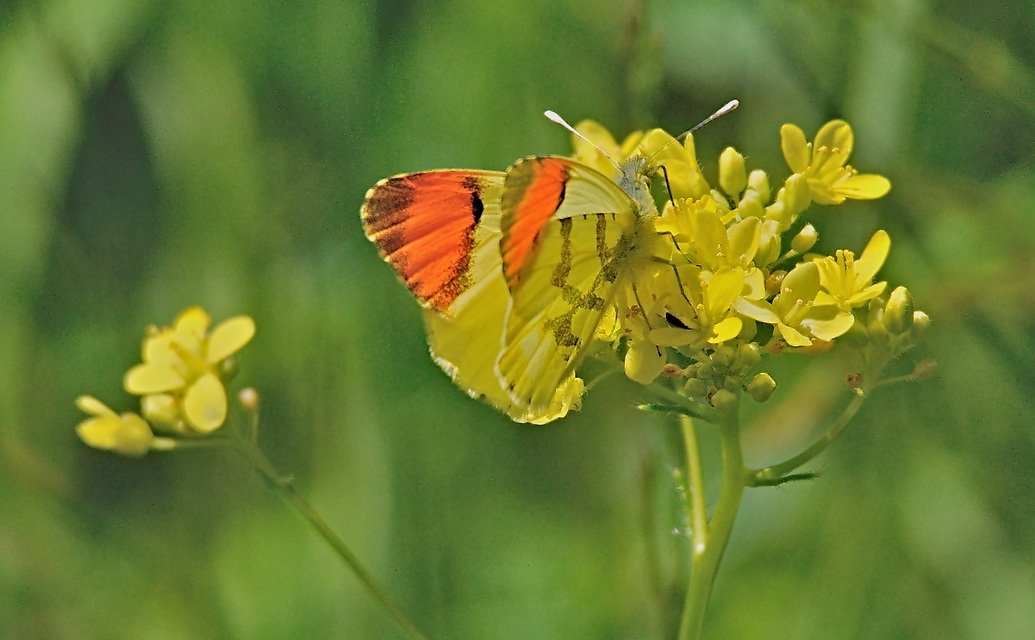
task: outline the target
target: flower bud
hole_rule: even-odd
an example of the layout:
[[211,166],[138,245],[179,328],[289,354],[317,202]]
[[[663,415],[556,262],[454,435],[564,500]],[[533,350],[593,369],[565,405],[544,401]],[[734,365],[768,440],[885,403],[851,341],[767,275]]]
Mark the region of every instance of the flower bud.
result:
[[149,424],[137,414],[125,413],[118,415],[113,413],[85,420],[75,430],[84,443],[94,448],[108,450],[123,455],[134,457],[143,456],[149,449],[154,437]]
[[799,254],[804,254],[814,246],[818,238],[818,232],[812,224],[806,224],[791,241],[791,246],[792,250]]
[[761,202],[765,202],[769,200],[771,193],[769,179],[765,171],[757,169],[750,172],[748,176],[747,183],[748,189],[757,192]]
[[698,398],[702,398],[706,396],[710,389],[708,384],[703,380],[699,378],[689,378],[684,386],[684,391],[688,397]]
[[761,349],[758,344],[753,342],[743,344],[737,349],[737,353],[734,360],[735,364],[745,369],[749,369],[758,365],[761,361]]
[[720,389],[714,393],[710,399],[710,404],[717,409],[724,412],[730,412],[735,411],[738,404],[739,399],[737,394],[726,389]]
[[744,317],[746,318],[742,318],[742,324],[741,331],[738,333],[737,338],[743,340],[750,340],[754,338],[757,332],[757,322],[753,319]]
[[146,420],[155,424],[174,428],[182,419],[179,406],[175,398],[170,394],[149,394],[141,398],[141,413]]
[[893,334],[903,334],[911,329],[914,318],[914,306],[912,297],[907,288],[902,285],[893,290],[885,307],[883,322],[886,329]]
[[247,411],[253,412],[258,409],[260,400],[258,392],[253,387],[245,387],[238,392],[237,399],[240,406]]
[[879,333],[888,334],[884,323],[884,318],[885,308],[887,304],[887,298],[884,294],[871,300],[867,306],[866,315],[866,323],[868,331],[871,333],[871,337]]
[[914,311],[913,316],[913,320],[910,337],[914,344],[921,342],[926,336],[930,328],[930,318],[924,311]]
[[149,424],[139,415],[127,412],[120,416],[122,424],[115,435],[115,442],[112,450],[119,454],[136,457],[144,455],[149,449],[154,436]]
[[811,203],[811,194],[807,178],[803,174],[795,173],[786,179],[784,188],[782,191],[783,198],[782,199],[788,210],[789,216],[792,219],[804,211]]
[[757,192],[750,190],[746,190],[737,207],[742,219],[745,219],[750,217],[761,218],[765,215],[765,208],[760,196]]
[[732,347],[724,345],[720,345],[715,347],[714,351],[711,357],[711,361],[716,365],[723,367],[727,367],[732,363],[735,353]]
[[779,258],[781,251],[781,237],[777,234],[767,234],[763,226],[763,232],[760,244],[758,250],[755,255],[754,263],[759,266],[763,265],[767,265],[775,261]]
[[765,209],[765,219],[776,221],[781,229],[785,229],[790,226],[791,218],[791,214],[785,203],[782,201],[782,197],[786,190],[782,189],[778,192],[777,200],[770,204]]
[[745,389],[755,402],[761,403],[767,401],[776,389],[776,381],[767,373],[763,372],[755,375],[748,384]]
[[719,160],[719,185],[726,194],[736,197],[743,191],[747,184],[747,178],[744,157],[732,147],[727,147],[721,154]]
[[629,349],[625,356],[624,367],[627,377],[642,384],[650,384],[660,375],[666,363],[664,350],[650,342],[645,340],[636,340],[631,342]]

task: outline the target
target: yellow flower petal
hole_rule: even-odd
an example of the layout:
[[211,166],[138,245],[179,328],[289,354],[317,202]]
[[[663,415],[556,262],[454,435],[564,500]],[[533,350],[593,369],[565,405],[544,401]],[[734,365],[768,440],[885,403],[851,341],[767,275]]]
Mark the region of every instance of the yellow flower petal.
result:
[[174,324],[174,329],[176,333],[196,336],[204,336],[211,322],[210,316],[200,306],[195,306],[187,309],[180,313],[177,317]]
[[744,276],[743,270],[739,268],[733,269],[726,268],[715,273],[708,282],[705,295],[707,310],[713,320],[723,315],[736,297],[740,296],[743,290]]
[[624,367],[627,377],[642,384],[650,384],[659,376],[666,363],[664,350],[649,341],[637,340],[631,343],[624,362]]
[[210,372],[206,372],[187,390],[183,400],[183,410],[188,423],[197,430],[203,433],[210,433],[222,425],[226,418],[227,410],[227,401],[225,389],[218,377]]
[[151,364],[143,364],[135,366],[128,371],[124,378],[124,387],[127,392],[137,395],[143,395],[155,393],[161,393],[181,388],[186,382],[182,374],[171,367]]
[[255,333],[255,324],[251,317],[245,316],[236,316],[225,321],[214,328],[208,339],[208,347],[207,360],[208,364],[215,364],[227,358],[239,350],[251,340]]
[[735,300],[733,304],[734,309],[740,314],[763,323],[774,325],[780,323],[780,317],[769,303],[763,300],[753,300],[742,297]]
[[821,178],[809,178],[807,182],[809,187],[809,192],[812,202],[821,205],[834,205],[843,203],[845,199],[829,182]]
[[785,341],[792,347],[802,347],[811,346],[812,342],[811,339],[795,329],[783,323],[779,323],[776,328]]
[[793,173],[804,173],[807,169],[811,159],[805,134],[800,128],[792,124],[785,124],[780,128],[781,146],[785,160]]
[[80,423],[76,428],[76,433],[83,442],[89,446],[99,449],[110,450],[115,444],[115,432],[118,428],[121,420],[117,414],[113,415],[87,419]]
[[880,295],[885,289],[887,284],[884,280],[866,287],[852,295],[847,301],[850,307],[859,307],[864,303]]
[[885,230],[878,230],[872,237],[863,251],[861,256],[855,263],[857,283],[870,283],[874,277],[883,265],[890,251],[890,237]]
[[813,144],[814,153],[821,148],[826,148],[832,154],[829,160],[824,163],[824,168],[842,166],[854,147],[854,135],[850,126],[844,120],[832,120],[823,125],[817,134]]
[[638,140],[638,151],[644,155],[654,157],[655,161],[665,158],[682,160],[686,161],[685,148],[676,141],[671,134],[661,129],[651,129]]
[[100,401],[92,396],[85,395],[77,398],[75,402],[76,406],[84,412],[96,416],[118,416],[115,412]]
[[737,337],[742,328],[743,324],[741,319],[731,315],[713,327],[713,336],[707,340],[712,344],[719,344]]
[[842,311],[836,307],[818,307],[811,310],[808,317],[801,321],[801,325],[809,330],[812,335],[821,340],[829,341],[844,334],[851,328],[855,321],[854,316],[850,313]]
[[141,412],[147,420],[158,425],[173,426],[181,421],[180,409],[176,398],[172,394],[153,394],[145,395],[141,400]]
[[153,334],[144,340],[143,347],[143,362],[151,364],[171,367],[178,366],[181,362],[181,358],[174,349],[172,345],[177,336],[171,329],[165,329],[160,331],[156,330]]
[[820,288],[820,272],[815,262],[802,262],[790,271],[784,279],[781,287],[783,292],[790,290],[791,295],[785,299],[785,293],[781,293],[780,298],[792,304],[799,300],[808,302],[813,300]]
[[887,194],[891,187],[890,181],[883,176],[876,174],[856,174],[842,179],[833,184],[833,191],[846,198],[861,200],[880,198]]
[[744,287],[741,293],[743,297],[751,299],[760,299],[766,296],[765,285],[765,277],[762,271],[755,267],[751,267],[745,275]]

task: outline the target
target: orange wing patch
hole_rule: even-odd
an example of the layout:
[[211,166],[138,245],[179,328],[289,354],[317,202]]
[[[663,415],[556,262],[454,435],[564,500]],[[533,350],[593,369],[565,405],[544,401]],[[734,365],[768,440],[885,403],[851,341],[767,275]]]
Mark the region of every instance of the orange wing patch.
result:
[[508,170],[501,204],[504,214],[501,223],[503,238],[501,246],[504,275],[509,287],[514,287],[540,232],[563,202],[570,173],[571,161],[553,157],[532,157],[520,160]]
[[503,175],[496,172],[460,170],[444,170],[400,175],[383,180],[367,192],[361,214],[366,235],[379,249],[382,255],[423,305],[444,312],[471,284],[469,255],[475,243],[475,233],[484,209],[482,193],[490,180],[498,181]]

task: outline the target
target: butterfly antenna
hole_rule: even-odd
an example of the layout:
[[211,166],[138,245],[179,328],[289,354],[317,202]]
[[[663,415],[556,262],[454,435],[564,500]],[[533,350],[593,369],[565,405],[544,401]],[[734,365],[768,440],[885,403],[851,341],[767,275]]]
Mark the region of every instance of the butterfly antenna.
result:
[[599,146],[590,140],[565,121],[559,114],[551,110],[548,110],[543,113],[551,121],[562,126],[570,132],[590,145],[611,162],[617,168],[621,171],[622,169],[621,165],[611,156]]
[[733,99],[728,102],[717,110],[711,115],[683,133],[676,137],[677,140],[691,134],[714,120],[735,110],[739,105],[739,100]]
[[702,121],[677,136],[654,152],[651,157],[656,156],[661,150],[693,133],[704,126],[720,117],[729,113],[736,109],[739,105],[739,100],[733,99],[728,102]]

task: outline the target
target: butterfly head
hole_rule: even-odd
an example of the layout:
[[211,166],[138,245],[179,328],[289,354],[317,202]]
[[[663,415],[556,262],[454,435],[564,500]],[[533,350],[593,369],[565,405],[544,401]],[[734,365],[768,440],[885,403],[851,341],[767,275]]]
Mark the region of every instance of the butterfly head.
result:
[[651,191],[651,182],[659,167],[649,157],[641,154],[636,154],[620,162],[619,166],[620,172],[616,180],[617,184],[637,203],[640,217],[646,216],[657,215],[657,206]]

